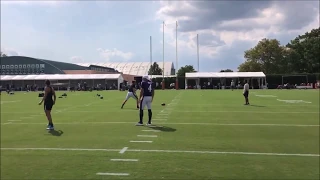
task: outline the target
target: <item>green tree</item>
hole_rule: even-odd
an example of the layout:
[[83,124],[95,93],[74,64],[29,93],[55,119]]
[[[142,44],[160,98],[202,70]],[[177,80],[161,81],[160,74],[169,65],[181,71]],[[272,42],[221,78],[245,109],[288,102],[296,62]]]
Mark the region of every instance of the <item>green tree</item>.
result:
[[232,72],[234,71],[230,69],[226,69],[224,70],[220,70],[220,72]]
[[286,65],[285,59],[283,55],[284,49],[284,47],[280,45],[279,41],[275,39],[262,39],[255,47],[250,49],[250,50],[245,51],[245,55],[244,56],[246,60],[243,65],[242,63],[238,68],[239,71],[262,71],[266,73],[267,74],[276,74],[281,72]]
[[320,28],[318,28],[305,33],[304,35],[301,35],[297,37],[285,46],[289,49],[290,54],[287,56],[287,60],[290,66],[290,69],[295,73],[319,73],[320,65],[319,59],[320,55]]
[[191,65],[187,65],[185,66],[180,68],[177,72],[178,77],[185,77],[185,73],[194,72],[196,72],[193,66]]
[[150,67],[149,72],[148,70],[148,75],[162,75],[162,70],[156,62],[154,62]]
[[0,56],[1,57],[7,57],[7,55],[2,52],[1,51],[0,53],[1,53]]

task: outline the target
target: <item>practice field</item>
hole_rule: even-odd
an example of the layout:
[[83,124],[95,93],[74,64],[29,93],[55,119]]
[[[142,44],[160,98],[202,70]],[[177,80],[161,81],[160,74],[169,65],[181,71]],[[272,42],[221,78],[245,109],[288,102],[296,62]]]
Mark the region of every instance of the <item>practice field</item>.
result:
[[[123,100],[127,92],[112,91],[94,92],[68,92],[67,98],[58,98],[52,114],[55,125],[55,131],[46,131],[47,122],[43,112],[43,106],[38,105],[39,99],[36,93],[27,93],[19,92],[14,95],[2,93],[1,98],[1,179],[138,179],[295,179],[319,179],[319,90],[256,90],[250,92],[250,106],[245,106],[241,90],[157,90],[153,104],[153,127],[137,127],[133,125],[138,122],[139,114],[133,99],[129,100],[124,109],[120,109]],[[144,115],[144,123],[148,122],[146,109]],[[97,93],[103,95],[104,99],[98,99]],[[160,106],[164,102],[167,106]],[[61,95],[63,91],[56,94]]]

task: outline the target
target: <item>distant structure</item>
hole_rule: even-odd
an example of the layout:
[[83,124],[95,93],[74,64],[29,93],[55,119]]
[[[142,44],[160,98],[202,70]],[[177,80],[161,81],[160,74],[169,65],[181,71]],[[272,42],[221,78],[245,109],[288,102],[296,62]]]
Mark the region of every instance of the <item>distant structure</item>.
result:
[[[124,74],[139,76],[148,75],[148,72],[151,66],[151,63],[149,62],[112,62],[108,63],[75,63],[78,65],[85,67],[89,67],[93,65],[103,67],[107,67],[112,68],[119,72],[121,72]],[[164,75],[166,76],[175,75],[175,70],[174,66],[172,62],[164,62]],[[157,62],[160,68],[162,69],[163,65],[163,63],[161,62]]]
[[1,75],[29,75],[52,74],[101,74],[120,73],[112,68],[107,67],[103,67],[95,65],[91,65],[86,67],[74,64],[48,60],[34,58],[30,57],[20,56],[10,56],[6,57],[0,57],[0,67]]

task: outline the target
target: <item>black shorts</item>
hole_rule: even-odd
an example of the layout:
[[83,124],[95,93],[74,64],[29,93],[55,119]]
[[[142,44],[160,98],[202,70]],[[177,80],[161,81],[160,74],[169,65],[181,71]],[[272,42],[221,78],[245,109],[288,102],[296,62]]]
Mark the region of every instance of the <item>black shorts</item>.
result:
[[50,110],[48,111],[52,110],[53,104],[54,103],[45,103],[44,106],[44,110]]
[[246,99],[249,95],[249,91],[247,91],[243,93],[244,97],[246,97]]

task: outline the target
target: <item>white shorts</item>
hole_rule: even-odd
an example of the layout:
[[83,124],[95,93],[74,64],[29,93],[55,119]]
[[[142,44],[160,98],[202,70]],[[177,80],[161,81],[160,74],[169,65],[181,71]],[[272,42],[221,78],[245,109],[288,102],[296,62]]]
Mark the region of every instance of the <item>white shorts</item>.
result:
[[150,109],[151,111],[152,100],[152,96],[145,96],[143,97],[142,98],[142,99],[140,103],[140,110],[144,110],[145,106],[147,106],[148,110]]
[[128,92],[125,100],[128,100],[130,98],[134,98],[136,100],[139,98],[132,92]]

